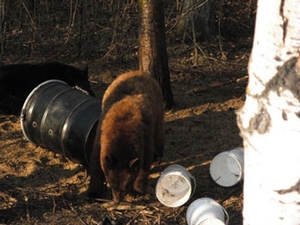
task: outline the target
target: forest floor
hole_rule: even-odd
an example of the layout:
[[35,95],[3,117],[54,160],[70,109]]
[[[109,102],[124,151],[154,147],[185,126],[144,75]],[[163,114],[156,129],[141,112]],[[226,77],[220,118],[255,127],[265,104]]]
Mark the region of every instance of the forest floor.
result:
[[[210,178],[209,167],[214,155],[243,145],[236,122],[236,110],[243,106],[247,81],[247,66],[251,44],[251,39],[245,44],[248,48],[238,48],[227,55],[227,59],[204,58],[203,62],[193,66],[187,66],[188,57],[174,57],[170,55],[171,82],[175,104],[173,109],[165,112],[165,155],[161,163],[152,168],[150,179],[152,190],[144,196],[136,198],[129,196],[119,205],[88,199],[85,194],[89,182],[89,178],[84,168],[61,155],[49,151],[26,140],[22,134],[19,115],[0,114],[0,224],[34,224],[38,225],[47,224],[101,224],[107,216],[115,224],[156,224],[167,225],[186,224],[186,210],[190,203],[197,198],[206,197],[213,198],[225,208],[229,215],[231,225],[242,225],[243,189],[242,181],[235,186],[226,188],[218,185]],[[161,171],[169,165],[176,163],[186,167],[196,179],[196,191],[192,198],[182,207],[170,208],[163,205],[157,200],[154,191],[156,183]],[[92,88],[99,99],[108,85],[116,76],[128,70],[120,67],[102,67],[96,62],[89,62],[89,70]]]

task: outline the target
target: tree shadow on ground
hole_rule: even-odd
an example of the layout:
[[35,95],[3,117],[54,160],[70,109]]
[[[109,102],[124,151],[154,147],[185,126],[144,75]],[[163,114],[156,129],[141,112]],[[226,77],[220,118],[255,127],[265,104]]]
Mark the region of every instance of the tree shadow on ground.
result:
[[[8,224],[15,221],[20,221],[20,219],[24,219],[24,221],[30,220],[30,217],[39,219],[40,221],[43,217],[43,214],[52,210],[61,208],[68,208],[68,204],[72,202],[77,203],[84,197],[78,197],[82,194],[79,189],[85,184],[87,177],[83,177],[84,172],[78,175],[78,183],[64,183],[65,180],[80,173],[85,168],[79,167],[72,169],[64,169],[62,165],[49,165],[36,162],[36,170],[27,176],[24,177],[12,175],[3,176],[0,180],[0,198],[4,201],[9,201],[5,203],[10,207],[6,207],[4,203],[3,204],[0,211],[0,222],[3,223]],[[68,188],[68,193],[63,189]],[[6,196],[5,200],[2,196]],[[12,204],[9,203],[10,200]]]

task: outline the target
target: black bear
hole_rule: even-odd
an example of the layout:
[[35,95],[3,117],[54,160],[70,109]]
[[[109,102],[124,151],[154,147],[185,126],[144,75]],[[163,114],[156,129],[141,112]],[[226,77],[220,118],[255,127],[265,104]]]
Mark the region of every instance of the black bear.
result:
[[147,188],[148,178],[153,160],[163,157],[164,147],[164,130],[163,126],[164,114],[164,106],[162,92],[157,82],[149,74],[139,71],[132,71],[121,75],[108,87],[104,94],[102,101],[102,108],[101,123],[99,124],[101,149],[100,154],[100,163],[106,179],[112,190],[113,201],[118,202],[123,200],[126,193],[132,189],[139,193],[145,193]]
[[94,96],[94,93],[92,92],[88,78],[88,69],[82,70],[72,66],[56,62],[48,62],[50,63],[30,64],[17,64],[7,65],[0,67],[0,112],[19,112],[26,98],[34,88],[44,81],[52,79],[57,79],[61,80],[65,82],[71,86],[77,86],[82,89],[86,91],[91,95]]

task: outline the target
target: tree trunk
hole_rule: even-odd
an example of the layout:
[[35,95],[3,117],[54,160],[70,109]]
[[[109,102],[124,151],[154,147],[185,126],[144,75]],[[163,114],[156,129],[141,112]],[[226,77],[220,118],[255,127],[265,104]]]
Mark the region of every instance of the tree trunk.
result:
[[251,57],[249,61],[249,83],[247,88],[245,105],[237,113],[237,120],[244,142],[245,151],[244,206],[244,225],[284,224],[288,225],[299,224],[300,220],[300,153],[299,148],[300,126],[300,63],[299,57],[300,41],[300,0],[275,0],[271,1],[259,0],[258,5],[254,42]]
[[173,96],[170,83],[170,76],[168,64],[168,57],[166,48],[165,29],[164,17],[163,0],[139,0],[140,19],[139,38],[139,69],[143,71],[149,72],[158,82],[162,89],[166,108],[169,109],[173,107]]
[[5,0],[0,0],[0,54],[2,55],[4,52],[4,48],[6,33],[6,19],[5,21],[6,13],[6,4]]

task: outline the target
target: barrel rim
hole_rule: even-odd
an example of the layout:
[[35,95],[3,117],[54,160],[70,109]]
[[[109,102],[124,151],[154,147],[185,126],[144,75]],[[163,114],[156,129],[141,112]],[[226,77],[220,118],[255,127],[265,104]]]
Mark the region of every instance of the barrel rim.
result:
[[61,80],[57,79],[51,79],[46,81],[45,81],[41,83],[32,90],[27,97],[24,102],[21,110],[20,119],[21,129],[24,136],[28,141],[32,142],[28,136],[27,135],[25,131],[24,118],[24,111],[26,107],[26,106],[33,95],[38,89],[45,85],[49,83],[54,83],[54,82],[68,85],[67,83]]

